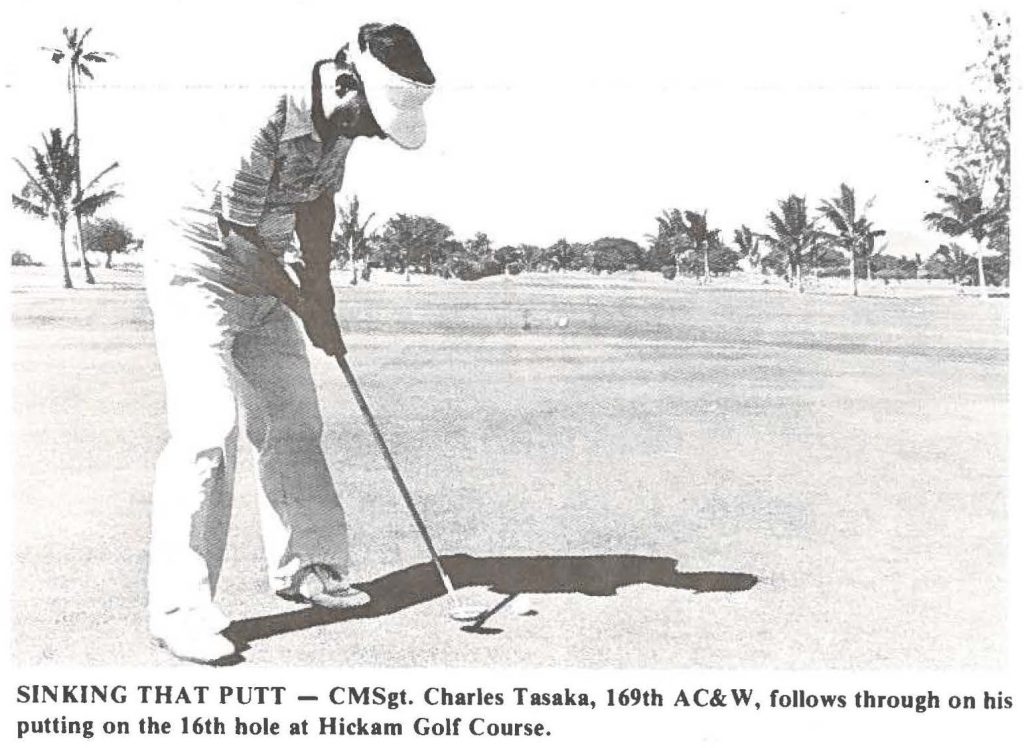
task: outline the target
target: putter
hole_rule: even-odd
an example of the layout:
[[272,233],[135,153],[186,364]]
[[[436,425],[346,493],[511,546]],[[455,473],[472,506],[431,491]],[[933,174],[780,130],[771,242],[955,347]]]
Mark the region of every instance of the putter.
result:
[[354,375],[343,354],[336,356],[336,360],[365,419],[406,505],[409,510],[429,552],[434,565],[446,590],[446,595],[453,604],[449,609],[449,616],[456,621],[474,621],[482,617],[487,611],[485,606],[462,605],[455,589],[443,566],[425,525],[417,509],[387,445],[363,396]]

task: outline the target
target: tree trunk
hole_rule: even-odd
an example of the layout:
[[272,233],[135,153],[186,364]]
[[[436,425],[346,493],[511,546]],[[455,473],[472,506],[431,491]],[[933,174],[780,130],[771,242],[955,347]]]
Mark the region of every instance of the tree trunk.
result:
[[353,276],[351,281],[351,285],[358,285],[359,269],[355,254],[355,244],[353,239],[350,235],[349,240],[349,256],[352,267]]
[[77,238],[77,242],[81,263],[84,270],[86,284],[94,284],[95,280],[91,272],[90,264],[87,259],[82,230],[80,216],[76,215]]
[[982,298],[988,298],[986,283],[983,266],[983,257],[981,251],[981,245],[979,241],[979,251],[977,258],[979,285]]
[[61,258],[64,277],[64,286],[67,290],[73,288],[68,262],[66,248],[66,226],[62,225],[60,229]]
[[[69,62],[70,69],[73,106],[73,133],[75,140],[76,169],[75,176],[77,197],[80,201],[82,195],[81,178],[81,163],[80,159],[81,145],[79,134],[79,129],[77,95],[77,76],[73,63]],[[81,217],[76,210],[75,218],[77,233],[77,240],[81,262],[87,284],[94,284],[95,280],[87,260]]]
[[107,257],[105,265],[106,268],[109,269],[112,267],[112,252],[108,251],[109,252],[106,252]]
[[856,272],[856,261],[855,254],[851,251],[850,264],[851,292],[851,296],[858,296],[858,292]]
[[796,282],[798,293],[803,293],[804,291],[802,271],[799,261],[795,264],[795,272]]
[[706,245],[703,252],[704,266],[704,281],[705,285],[709,285],[710,281],[709,249]]

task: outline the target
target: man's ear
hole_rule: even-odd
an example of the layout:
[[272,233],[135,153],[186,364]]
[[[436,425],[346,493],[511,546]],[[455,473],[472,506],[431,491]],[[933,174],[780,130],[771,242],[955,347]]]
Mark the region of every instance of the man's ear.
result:
[[344,63],[339,66],[335,60],[323,60],[317,64],[314,74],[313,90],[315,95],[322,93],[325,104],[325,108],[329,110],[345,101],[351,96],[360,92],[360,82],[352,66]]
[[347,100],[349,96],[360,93],[361,87],[360,82],[355,72],[349,65],[342,68],[335,67],[330,72],[332,84],[332,89],[336,97],[340,100]]

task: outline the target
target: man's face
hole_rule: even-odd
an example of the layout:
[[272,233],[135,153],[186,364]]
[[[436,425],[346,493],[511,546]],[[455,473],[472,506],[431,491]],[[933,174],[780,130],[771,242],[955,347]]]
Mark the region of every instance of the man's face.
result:
[[347,62],[339,64],[333,61],[324,61],[318,64],[323,112],[326,118],[328,132],[321,134],[327,137],[344,136],[350,138],[361,136],[386,138],[371,111],[364,92],[362,83],[353,65]]

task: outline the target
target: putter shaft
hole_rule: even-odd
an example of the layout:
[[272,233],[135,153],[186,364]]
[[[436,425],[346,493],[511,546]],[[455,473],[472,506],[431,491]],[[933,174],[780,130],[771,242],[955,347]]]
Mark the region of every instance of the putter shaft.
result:
[[448,594],[457,598],[453,584],[445,571],[425,525],[417,509],[387,445],[363,396],[354,375],[343,354],[336,356],[336,360],[369,427],[406,505],[425,543]]

